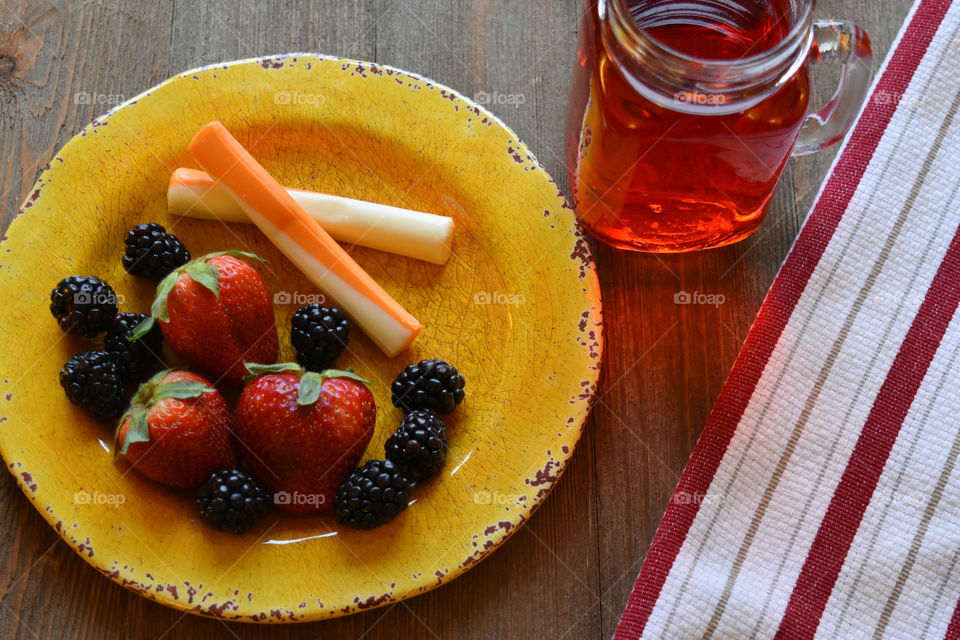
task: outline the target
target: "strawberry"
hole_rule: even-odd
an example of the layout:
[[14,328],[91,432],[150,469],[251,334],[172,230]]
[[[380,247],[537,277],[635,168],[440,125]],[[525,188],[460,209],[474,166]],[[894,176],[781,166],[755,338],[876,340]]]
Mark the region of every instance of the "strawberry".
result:
[[236,409],[236,431],[244,457],[251,470],[273,491],[277,507],[292,513],[316,513],[332,507],[334,491],[361,456],[372,436],[376,417],[375,399],[367,386],[368,382],[348,371],[305,372],[299,365],[291,364],[246,365],[253,377],[243,390]]
[[159,283],[150,316],[134,331],[134,339],[147,333],[154,322],[159,322],[163,336],[173,349],[221,379],[233,384],[241,384],[246,373],[243,366],[244,361],[274,363],[278,355],[278,339],[270,292],[261,275],[252,266],[237,257],[264,261],[256,255],[238,251],[228,251],[205,255],[174,270]]
[[236,467],[237,459],[231,436],[233,420],[223,397],[203,378],[191,372],[168,370],[159,373],[142,385],[132,399],[130,408],[121,420],[116,435],[115,455],[122,456],[142,473],[155,481],[175,487],[190,488],[200,485],[209,474],[218,469]]

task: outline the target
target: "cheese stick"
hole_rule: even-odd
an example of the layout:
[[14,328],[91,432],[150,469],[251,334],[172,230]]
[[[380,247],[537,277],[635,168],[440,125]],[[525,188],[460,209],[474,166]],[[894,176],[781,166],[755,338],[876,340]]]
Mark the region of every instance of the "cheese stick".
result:
[[189,151],[207,173],[226,188],[253,223],[318,287],[337,301],[341,307],[387,356],[395,356],[408,347],[420,332],[421,324],[375,282],[239,143],[221,123],[214,121],[202,127],[189,144]]
[[[454,229],[453,218],[375,203],[297,189],[287,188],[287,192],[336,240],[351,244],[355,244],[443,265],[450,256]],[[205,219],[218,219],[225,222],[251,222],[243,210],[225,188],[204,172],[187,168],[178,168],[172,174],[168,189],[168,211],[174,215]]]

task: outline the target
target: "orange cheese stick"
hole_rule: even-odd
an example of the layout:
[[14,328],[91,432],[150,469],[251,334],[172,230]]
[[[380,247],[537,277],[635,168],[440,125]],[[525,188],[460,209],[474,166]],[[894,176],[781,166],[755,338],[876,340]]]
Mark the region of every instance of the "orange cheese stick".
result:
[[242,146],[220,122],[211,122],[200,129],[189,145],[189,151],[200,165],[230,192],[248,216],[303,273],[322,290],[336,300],[343,309],[388,356],[397,355],[409,346],[422,329],[422,325],[374,281]]

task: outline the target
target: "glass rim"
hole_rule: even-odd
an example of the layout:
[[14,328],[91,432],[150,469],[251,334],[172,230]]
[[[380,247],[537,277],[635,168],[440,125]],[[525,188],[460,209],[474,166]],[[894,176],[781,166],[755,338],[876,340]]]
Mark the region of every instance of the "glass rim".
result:
[[617,19],[618,25],[633,40],[633,44],[646,45],[644,49],[654,49],[647,52],[690,65],[706,69],[722,70],[725,76],[734,70],[745,70],[757,67],[778,66],[784,62],[782,58],[803,44],[803,34],[811,28],[815,0],[798,0],[799,12],[790,29],[773,47],[735,59],[711,58],[691,55],[667,45],[651,35],[630,17],[628,9],[624,6],[625,0],[599,0],[598,7],[601,17],[604,12],[604,5],[610,5],[612,9],[611,14]]

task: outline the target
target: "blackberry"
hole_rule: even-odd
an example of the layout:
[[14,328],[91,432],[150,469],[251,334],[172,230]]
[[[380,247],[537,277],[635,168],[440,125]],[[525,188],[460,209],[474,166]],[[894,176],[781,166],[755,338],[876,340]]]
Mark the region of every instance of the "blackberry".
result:
[[449,447],[445,423],[433,410],[420,409],[407,414],[403,419],[398,429],[390,436],[385,445],[386,458],[391,461],[399,468],[405,471],[412,480],[419,481],[431,477],[442,467]]
[[164,227],[155,223],[137,224],[127,232],[124,243],[124,254],[121,261],[126,271],[132,275],[150,279],[158,282],[175,269],[189,262],[191,257],[189,252],[175,235],[167,233]]
[[351,471],[334,493],[334,518],[341,524],[360,529],[371,529],[387,523],[407,507],[411,488],[413,484],[406,474],[390,461],[378,460],[369,460],[362,466]]
[[450,413],[463,399],[465,394],[463,390],[465,380],[455,367],[440,359],[431,359],[408,365],[392,384],[392,403],[407,412],[419,409],[431,409],[439,413]]
[[118,299],[112,288],[105,282],[96,277],[70,276],[60,281],[52,291],[50,309],[61,329],[85,337],[93,337],[108,329],[118,312]]
[[147,334],[136,340],[128,339],[139,324],[149,316],[145,314],[135,313],[118,313],[104,339],[104,349],[115,356],[121,378],[126,382],[140,382],[146,379],[147,375],[157,361],[162,344],[162,335],[159,324],[155,323]]
[[272,504],[272,494],[256,478],[242,471],[234,469],[221,469],[210,474],[197,491],[196,500],[200,510],[200,519],[206,524],[222,531],[228,531],[239,534],[248,530],[268,513]]
[[314,371],[322,371],[332,366],[347,346],[350,326],[348,321],[341,310],[337,308],[329,308],[313,303],[300,308],[294,315],[291,322],[291,341],[297,353],[297,360],[304,368]]
[[60,382],[70,402],[81,407],[97,420],[112,420],[120,417],[127,408],[128,403],[124,390],[124,383],[120,376],[115,357],[104,350],[93,350],[74,355],[69,359],[60,372]]

